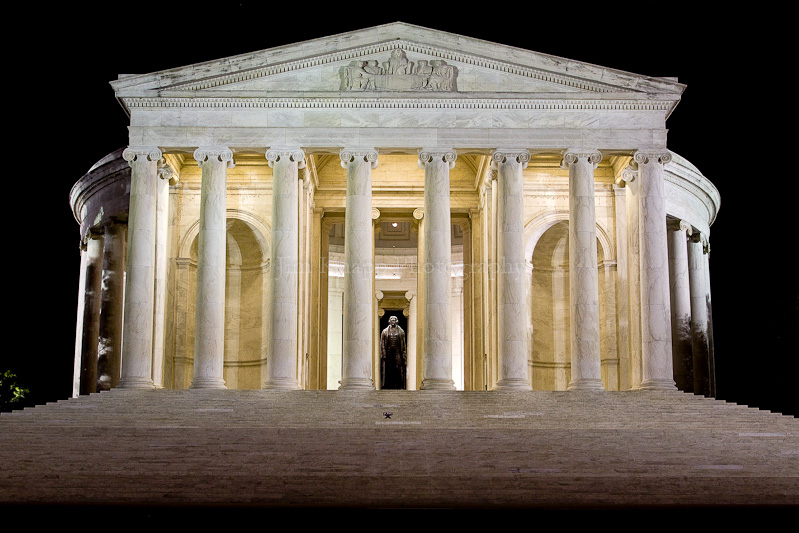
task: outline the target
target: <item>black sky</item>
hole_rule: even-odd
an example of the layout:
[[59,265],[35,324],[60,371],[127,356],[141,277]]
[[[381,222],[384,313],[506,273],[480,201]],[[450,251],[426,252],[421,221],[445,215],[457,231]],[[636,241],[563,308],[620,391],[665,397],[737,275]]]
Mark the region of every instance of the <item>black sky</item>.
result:
[[6,41],[5,107],[6,145],[5,205],[12,208],[6,224],[6,281],[12,292],[6,301],[12,317],[0,366],[12,366],[30,386],[37,404],[70,396],[79,270],[78,229],[67,200],[72,185],[99,159],[127,143],[127,119],[108,83],[120,74],[146,73],[239,54],[395,21],[401,21],[644,75],[676,77],[688,87],[669,121],[669,148],[692,162],[721,192],[721,210],[711,229],[711,275],[718,396],[726,400],[799,416],[799,399],[794,385],[799,367],[799,292],[796,259],[799,237],[797,218],[796,136],[791,130],[795,112],[789,19],[777,11],[732,9],[695,12],[693,5],[650,8],[571,5],[469,8],[470,16],[456,16],[456,7],[439,8],[411,3],[391,3],[391,10],[349,4],[347,8],[315,8],[299,3],[290,11],[250,2],[206,4],[145,3],[91,10],[70,3],[57,7],[30,6],[10,20],[26,29]]

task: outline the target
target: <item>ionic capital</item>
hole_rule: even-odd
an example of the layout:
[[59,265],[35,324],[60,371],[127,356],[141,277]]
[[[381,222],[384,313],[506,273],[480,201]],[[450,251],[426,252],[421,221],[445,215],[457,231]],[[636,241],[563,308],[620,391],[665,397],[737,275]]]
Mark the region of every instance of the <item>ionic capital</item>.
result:
[[372,220],[376,220],[379,219],[381,214],[378,208],[373,207],[371,210],[371,216]]
[[158,160],[157,172],[158,178],[169,181],[176,177],[176,173],[173,168],[164,161],[164,159]]
[[454,168],[457,157],[456,151],[451,149],[442,149],[437,148],[433,149],[423,149],[419,151],[419,155],[418,164],[419,168],[424,169],[426,164],[434,161],[438,159],[442,160],[448,164],[450,169]]
[[124,150],[122,155],[124,160],[130,163],[138,160],[139,157],[145,157],[147,161],[159,161],[163,156],[162,152],[158,147],[135,146],[130,146]]
[[620,178],[616,181],[617,185],[622,186],[626,186],[627,183],[631,183],[637,178],[638,174],[637,166],[632,164],[626,167],[621,173]]
[[422,208],[415,208],[413,212],[413,218],[417,220],[421,220],[424,216],[424,209]]
[[206,162],[217,160],[215,161],[226,163],[228,168],[232,168],[236,165],[233,160],[233,153],[229,148],[223,147],[200,147],[195,150],[194,157],[200,167]]
[[667,226],[670,230],[678,231],[678,230],[683,232],[689,237],[692,235],[693,229],[692,225],[685,220],[677,219],[673,219],[668,221]]
[[522,169],[525,169],[531,157],[529,151],[522,149],[497,149],[491,154],[492,162],[492,169],[496,170],[498,164],[507,162],[508,159],[514,160],[522,165]]
[[633,160],[637,165],[651,163],[656,163],[665,164],[671,161],[672,157],[671,152],[660,150],[653,150],[649,151],[645,150],[639,150],[634,153]]
[[582,149],[573,148],[566,150],[563,154],[563,158],[561,164],[561,169],[568,170],[570,165],[577,163],[579,159],[585,159],[592,164],[595,170],[597,166],[602,159],[602,155],[599,150],[591,149]]
[[352,162],[358,159],[371,163],[371,168],[374,169],[378,167],[378,150],[371,148],[364,149],[342,149],[340,152],[341,166],[346,169],[348,163]]
[[693,243],[699,243],[702,247],[703,253],[705,254],[709,253],[710,249],[708,237],[704,233],[696,232],[689,236],[689,240]]
[[267,150],[265,156],[268,162],[269,167],[273,168],[274,163],[286,158],[289,160],[298,164],[298,169],[305,168],[305,155],[304,151],[300,149],[280,148],[274,148]]

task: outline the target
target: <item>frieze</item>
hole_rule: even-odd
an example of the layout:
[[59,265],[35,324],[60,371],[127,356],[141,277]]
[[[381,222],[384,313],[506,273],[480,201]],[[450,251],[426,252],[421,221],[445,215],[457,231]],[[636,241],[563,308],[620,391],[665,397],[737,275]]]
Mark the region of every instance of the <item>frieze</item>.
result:
[[407,56],[405,51],[401,49],[394,49],[387,60],[381,63],[377,60],[354,60],[348,65],[340,69],[341,91],[439,91],[452,92],[457,91],[456,84],[458,71],[456,67],[448,64],[443,59],[410,61]]

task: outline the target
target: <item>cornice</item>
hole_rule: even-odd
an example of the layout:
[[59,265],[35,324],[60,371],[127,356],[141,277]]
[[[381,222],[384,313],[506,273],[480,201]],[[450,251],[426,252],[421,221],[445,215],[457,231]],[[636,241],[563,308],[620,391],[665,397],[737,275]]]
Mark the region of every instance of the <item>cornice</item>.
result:
[[429,98],[421,97],[409,98],[380,96],[380,97],[329,97],[308,96],[307,98],[299,97],[265,97],[261,98],[209,97],[198,98],[192,97],[127,97],[123,99],[129,109],[144,108],[292,108],[309,109],[313,108],[390,109],[475,109],[546,110],[668,111],[672,108],[674,102],[670,100],[580,99],[571,99],[560,97],[556,99],[532,98],[503,98],[439,97]]

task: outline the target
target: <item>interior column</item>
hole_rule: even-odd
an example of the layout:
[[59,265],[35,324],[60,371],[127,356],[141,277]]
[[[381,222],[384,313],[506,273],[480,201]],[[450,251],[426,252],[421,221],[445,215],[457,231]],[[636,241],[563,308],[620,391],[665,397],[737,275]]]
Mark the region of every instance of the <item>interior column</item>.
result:
[[422,390],[455,390],[452,374],[451,285],[451,226],[449,172],[454,166],[457,155],[454,150],[433,149],[420,151],[418,165],[425,170],[424,214],[423,234],[424,262],[422,273],[424,296],[423,349]]
[[270,252],[270,297],[268,301],[270,321],[266,370],[263,389],[300,390],[297,373],[297,327],[299,241],[298,224],[299,194],[297,185],[299,169],[305,167],[305,153],[299,149],[271,149],[266,152],[266,158],[273,171],[272,210],[272,246]]
[[528,290],[524,252],[524,206],[523,171],[530,159],[530,154],[525,150],[496,150],[492,156],[492,163],[497,169],[497,280],[498,380],[495,390],[532,390],[528,374],[527,356],[526,295]]
[[340,389],[375,389],[372,374],[372,298],[374,273],[373,266],[373,249],[374,237],[372,215],[372,179],[371,172],[377,165],[378,154],[376,150],[345,150],[340,151],[341,164],[347,171],[345,223],[345,251],[342,376]]
[[597,150],[570,149],[564,154],[562,166],[569,170],[569,261],[571,360],[571,380],[567,390],[604,390],[601,378],[600,326],[598,287],[597,245],[594,184],[594,172],[603,155]]

